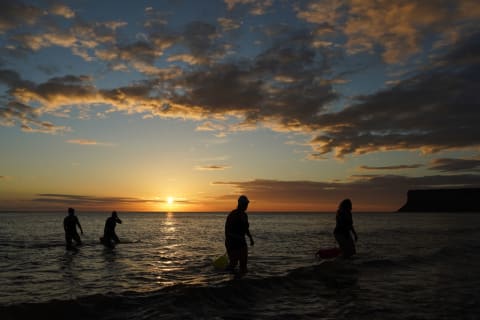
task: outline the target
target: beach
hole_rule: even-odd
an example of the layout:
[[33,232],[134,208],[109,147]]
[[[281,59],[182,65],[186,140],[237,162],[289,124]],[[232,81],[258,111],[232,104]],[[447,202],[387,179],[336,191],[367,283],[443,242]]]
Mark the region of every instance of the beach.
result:
[[335,223],[334,213],[249,213],[250,229],[256,244],[249,249],[249,273],[243,277],[217,270],[212,265],[212,261],[224,253],[224,224],[227,213],[118,213],[124,224],[117,225],[117,233],[122,241],[115,249],[104,248],[99,242],[105,220],[110,213],[77,213],[85,233],[82,237],[83,244],[76,253],[65,249],[62,225],[64,213],[0,213],[0,314],[2,319],[29,319],[33,316],[51,319],[352,319],[476,319],[480,311],[480,278],[477,272],[480,266],[480,214],[471,213],[354,213],[354,223],[359,237],[356,256],[352,259],[317,260],[314,255],[318,249],[336,246],[332,233]]

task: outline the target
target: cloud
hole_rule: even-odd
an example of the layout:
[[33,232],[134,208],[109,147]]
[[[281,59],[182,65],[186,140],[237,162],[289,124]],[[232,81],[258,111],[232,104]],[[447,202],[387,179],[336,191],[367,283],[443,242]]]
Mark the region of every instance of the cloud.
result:
[[[171,101],[180,105],[193,107],[198,106],[205,115],[225,115],[243,117],[246,124],[254,124],[262,122],[269,124],[278,124],[289,129],[308,125],[324,107],[339,96],[334,92],[331,83],[322,79],[322,74],[327,73],[328,61],[309,46],[312,40],[306,29],[286,35],[272,46],[251,60],[243,60],[236,63],[220,63],[186,73],[174,82],[174,87],[181,89],[179,94],[174,92],[171,96]],[[322,64],[317,63],[322,58]]]
[[[75,16],[69,29],[62,30],[52,27],[37,33],[16,33],[12,38],[29,50],[39,50],[47,46],[71,47],[72,52],[87,59],[97,59],[109,65],[112,70],[128,71],[132,68],[143,73],[145,79],[121,87],[102,89],[95,86],[95,78],[81,75],[68,75],[37,83],[24,80],[12,70],[0,70],[0,81],[7,85],[8,91],[4,100],[31,108],[29,120],[66,109],[95,105],[110,106],[108,112],[117,111],[149,117],[180,118],[207,122],[238,121],[227,130],[252,129],[260,125],[276,131],[299,131],[313,136],[311,140],[312,152],[308,159],[325,158],[331,151],[340,157],[353,153],[363,153],[387,150],[421,150],[428,152],[478,146],[478,106],[479,34],[459,38],[453,50],[423,66],[408,78],[401,80],[387,89],[366,96],[354,97],[341,112],[331,113],[331,106],[344,97],[335,88],[349,80],[344,78],[348,71],[340,75],[334,73],[334,64],[339,58],[332,38],[324,38],[322,21],[334,30],[346,32],[349,19],[344,19],[347,12],[357,12],[360,21],[372,14],[372,25],[378,25],[381,14],[405,13],[406,25],[414,25],[418,15],[431,7],[431,2],[400,1],[397,5],[386,3],[382,9],[375,3],[371,3],[372,9],[369,13],[365,5],[356,1],[346,2],[333,0],[313,3],[296,13],[298,17],[314,24],[314,32],[309,29],[295,29],[291,26],[278,25],[268,30],[270,47],[264,47],[255,57],[224,59],[230,49],[221,34],[221,27],[201,21],[190,22],[179,31],[168,30],[164,22],[148,25],[142,38],[133,42],[119,42],[116,30],[124,26],[126,22],[115,21],[88,23]],[[397,26],[401,29],[397,34],[391,30],[392,48],[403,45],[402,41],[416,45],[409,37],[410,28],[403,29],[402,21]],[[438,22],[438,30],[444,32],[442,9],[433,8],[425,20],[430,31]],[[466,0],[454,5],[454,17],[465,17],[465,28],[477,14],[472,10],[467,10]],[[366,30],[357,30],[363,34],[352,34],[351,38],[385,42],[383,31],[375,38],[370,24],[366,24]],[[3,125],[13,125],[13,118],[14,110],[10,107],[2,112],[0,118]],[[252,1],[226,1],[230,11],[240,5],[251,7]],[[226,126],[200,125],[197,130],[227,131]],[[171,63],[169,68],[159,68],[159,60]],[[147,18],[155,18],[153,10],[147,9]],[[24,130],[35,129],[32,125],[25,124]],[[169,49],[174,49],[175,54],[165,56]],[[409,8],[420,8],[415,14]],[[268,7],[270,2],[259,2]],[[221,20],[222,25],[232,21]]]
[[297,17],[318,26],[317,35],[322,36],[335,32],[346,37],[345,47],[350,54],[362,52],[374,53],[379,48],[384,61],[388,63],[395,63],[403,61],[413,55],[422,52],[424,43],[428,36],[436,34],[440,36],[445,44],[451,43],[452,35],[461,33],[465,30],[474,29],[480,16],[480,11],[473,0],[461,0],[454,3],[434,0],[419,1],[407,0],[396,1],[380,0],[353,0],[347,1],[330,0],[319,2],[310,2],[303,8],[297,9]]
[[232,19],[224,18],[218,18],[217,20],[218,24],[222,27],[223,31],[227,32],[233,30],[240,28],[241,25],[242,24]]
[[130,66],[139,71],[148,75],[156,75],[159,70],[155,65],[159,58],[163,56],[166,50],[176,45],[182,46],[185,51],[178,51],[178,53],[172,54],[166,58],[168,62],[175,62],[179,61],[194,65],[201,64],[207,64],[215,60],[222,58],[227,52],[228,46],[219,40],[220,36],[216,26],[205,22],[198,21],[194,21],[185,25],[182,31],[175,31],[167,29],[164,23],[150,23],[146,26],[147,30],[136,42],[107,45],[95,50],[97,58],[107,61],[115,65],[121,64]]
[[[198,119],[203,112],[198,108],[188,108],[180,105],[170,104],[165,100],[152,94],[157,86],[157,81],[145,81],[136,83],[129,86],[121,87],[109,90],[101,90],[95,87],[91,77],[82,75],[78,76],[70,75],[52,78],[42,83],[36,84],[32,82],[23,80],[16,71],[0,69],[0,82],[8,86],[9,100],[6,107],[0,108],[0,124],[7,126],[12,126],[18,121],[25,125],[24,130],[32,131],[32,125],[61,130],[61,127],[52,127],[46,122],[38,121],[39,116],[46,113],[53,114],[60,110],[74,106],[78,108],[87,105],[103,104],[111,106],[111,111],[120,111],[130,113],[146,113],[158,116],[166,117]],[[168,79],[168,70],[164,76]],[[69,128],[63,128],[66,132]]]
[[[177,41],[167,35],[163,37],[157,34],[157,38],[149,37],[149,41],[139,41],[123,46],[114,45],[109,49],[99,49],[94,51],[97,56],[112,64],[124,61],[151,76],[149,80],[139,81],[128,86],[109,89],[99,89],[94,86],[94,79],[87,76],[68,75],[51,79],[42,83],[24,82],[17,73],[7,70],[0,75],[0,80],[9,86],[10,99],[26,105],[39,106],[34,109],[40,114],[53,113],[63,108],[75,107],[79,108],[83,105],[110,105],[112,111],[123,111],[131,114],[136,113],[167,118],[185,118],[195,120],[237,118],[240,122],[228,129],[235,130],[253,129],[258,124],[263,123],[274,130],[311,130],[315,125],[316,116],[338,97],[332,86],[335,80],[326,80],[323,75],[327,76],[329,69],[329,57],[325,52],[311,47],[313,38],[308,30],[294,30],[284,34],[268,48],[252,59],[202,65],[188,70],[172,67],[164,70],[154,66],[157,57],[162,54],[162,47],[153,46],[154,42],[164,40],[165,48]],[[182,42],[196,55],[184,56],[193,59],[197,57],[204,58],[216,52],[221,52],[217,44],[208,41],[217,39],[216,29],[210,25],[194,22],[186,27]],[[169,59],[177,60],[178,56]],[[111,48],[118,48],[116,52]]]
[[365,170],[394,170],[413,169],[418,168],[424,166],[420,164],[414,164],[412,165],[403,165],[383,166],[370,166],[364,165],[360,166],[360,169]]
[[216,25],[200,21],[192,21],[186,25],[178,42],[187,48],[190,54],[198,63],[209,64],[222,59],[228,52],[229,46],[221,40],[221,35]]
[[230,166],[222,165],[206,165],[202,166],[198,166],[194,168],[197,170],[204,171],[222,171],[226,169],[231,168]]
[[396,85],[367,96],[358,97],[357,102],[337,113],[323,114],[316,119],[323,132],[310,142],[315,152],[324,154],[334,151],[339,158],[352,153],[364,153],[389,150],[414,150],[419,149],[427,153],[480,146],[480,128],[477,124],[480,120],[480,114],[477,107],[480,103],[479,93],[480,49],[480,33],[466,38],[447,54],[435,60],[418,74],[400,82]]
[[266,10],[273,5],[273,0],[224,0],[224,1],[227,5],[227,9],[229,10],[233,10],[236,6],[245,5],[249,6],[250,8],[250,13],[254,15],[261,15],[265,14]]
[[35,24],[38,19],[43,15],[43,11],[39,8],[31,5],[27,5],[20,1],[6,0],[0,1],[0,34],[5,32],[10,29],[16,28],[21,25],[24,24],[30,25]]
[[70,19],[75,17],[75,13],[72,9],[65,5],[63,4],[58,3],[54,4],[50,7],[49,12],[55,15],[58,15],[63,17],[67,19]]
[[175,55],[170,55],[167,59],[168,62],[172,62],[179,61],[192,65],[198,65],[206,63],[204,62],[206,61],[202,58],[199,58],[191,54],[179,54]]
[[[94,50],[95,56],[99,59],[108,62],[113,70],[118,69],[118,65],[128,66],[147,75],[157,75],[162,70],[154,65],[158,59],[163,56],[165,51],[177,43],[181,40],[181,36],[176,33],[161,29],[163,30],[150,30],[150,34],[143,34],[134,42],[119,43],[112,41],[108,44],[101,46]],[[126,72],[129,68],[124,68]]]
[[23,103],[41,103],[43,111],[51,111],[59,108],[63,106],[78,104],[89,104],[98,102],[102,102],[97,90],[92,82],[92,78],[88,76],[81,76],[68,75],[61,77],[54,77],[43,83],[37,84],[32,84],[28,86],[13,86],[11,90],[12,97]]
[[71,140],[66,140],[67,143],[74,144],[84,145],[91,146],[112,146],[112,144],[111,143],[99,142],[95,140],[85,139],[69,139]]
[[26,132],[35,133],[57,134],[62,134],[66,132],[70,132],[72,130],[68,127],[64,126],[58,126],[50,122],[45,121],[41,121],[36,123],[32,122],[26,123],[22,123],[21,127],[22,131]]
[[471,175],[452,175],[444,176],[440,175],[419,177],[408,177],[396,175],[358,175],[344,181],[329,182],[265,180],[258,179],[247,181],[217,181],[213,185],[228,185],[234,188],[234,194],[224,196],[225,199],[235,199],[235,195],[246,194],[252,201],[250,209],[254,211],[271,210],[279,210],[283,207],[294,208],[298,210],[319,211],[335,211],[340,201],[345,198],[351,198],[356,211],[368,210],[391,211],[397,210],[405,202],[407,190],[414,189],[457,187],[480,187],[480,175]]
[[33,133],[40,133],[57,134],[71,131],[71,128],[64,126],[59,126],[55,125],[50,122],[39,120],[37,110],[27,105],[14,101],[6,102],[6,106],[0,107],[0,126],[14,126],[18,124],[20,125],[22,131]]
[[438,1],[424,1],[420,2],[408,1],[393,2],[385,1],[376,2],[372,1],[358,1],[353,1],[349,13],[349,18],[345,26],[344,31],[348,38],[346,45],[348,50],[352,53],[364,51],[373,51],[376,44],[383,46],[383,59],[388,63],[395,63],[421,51],[421,43],[426,34],[435,26],[446,28],[447,23],[450,23],[451,15],[451,10],[448,6],[438,5]]
[[27,34],[27,33],[14,36],[13,40],[15,40],[19,43],[25,48],[35,51],[37,51],[43,48],[54,46],[57,46],[69,48],[74,46],[76,44],[77,40],[76,36],[63,32],[51,32],[53,33],[31,34]]
[[145,199],[130,197],[102,197],[81,195],[59,194],[37,194],[38,197],[30,200],[36,202],[42,202],[77,205],[96,204],[132,204],[155,203],[166,203],[166,200],[150,199]]
[[[201,120],[236,118],[241,122],[229,128],[233,130],[250,129],[261,123],[275,130],[310,130],[311,120],[339,95],[332,88],[333,81],[324,80],[330,68],[327,50],[314,47],[314,39],[309,30],[290,30],[278,34],[272,46],[253,58],[237,60],[232,59],[219,62],[231,49],[223,40],[217,26],[199,21],[190,22],[179,32],[166,29],[165,24],[149,25],[142,40],[129,43],[118,43],[115,30],[126,24],[119,21],[88,23],[76,16],[70,27],[61,31],[57,25],[50,26],[47,31],[17,34],[12,37],[24,50],[38,50],[51,46],[69,47],[73,54],[80,56],[87,61],[98,59],[108,64],[112,70],[128,71],[130,67],[143,73],[148,79],[125,86],[109,89],[100,89],[94,86],[95,80],[90,77],[75,75],[69,75],[39,83],[28,82],[20,83],[14,79],[4,79],[9,87],[9,99],[32,107],[40,115],[57,112],[62,109],[90,105],[111,105],[111,111],[122,111],[130,114],[143,113],[145,117],[156,116],[168,118],[183,118]],[[167,68],[159,68],[157,63],[165,51],[175,45],[178,49],[185,48],[187,52],[181,51],[164,59],[173,66]],[[182,69],[174,64],[184,61],[194,67]],[[146,10],[147,16],[151,17],[154,10]],[[224,26],[233,21],[221,20]],[[271,2],[265,1],[262,5],[269,6]],[[79,81],[71,81],[76,76]]]
[[144,24],[145,29],[146,28],[156,29],[163,28],[168,22],[168,16],[171,14],[161,11],[157,11],[152,7],[146,7],[145,10],[146,20]]
[[224,131],[228,128],[227,127],[225,124],[219,123],[215,123],[211,121],[207,121],[197,126],[195,130],[198,131]]
[[325,31],[330,32],[334,32],[334,27],[338,22],[345,14],[345,1],[335,0],[328,0],[320,2],[309,2],[305,9],[297,9],[297,17],[310,23],[320,25],[321,35]]
[[112,21],[89,23],[76,18],[68,28],[62,28],[48,20],[38,24],[37,28],[28,30],[24,32],[12,34],[9,39],[10,41],[11,54],[34,52],[49,47],[56,46],[66,48],[71,50],[72,54],[82,57],[85,61],[92,61],[94,57],[94,49],[97,51],[107,50],[116,43],[116,30],[126,25],[126,23],[121,21]]
[[[68,207],[73,207],[78,210],[87,211],[104,211],[121,210],[134,212],[145,211],[152,211],[152,208],[159,208],[159,205],[169,204],[167,199],[114,196],[95,196],[72,194],[58,194],[53,193],[49,194],[36,194],[34,198],[18,204],[16,208],[20,207],[29,208],[36,210],[40,208],[51,210],[55,209],[57,210],[62,209],[64,210]],[[175,198],[175,205],[178,209],[178,205],[189,205],[195,203],[190,200]]]
[[431,161],[429,169],[434,170],[445,172],[454,172],[461,171],[476,172],[480,172],[480,159],[477,158],[469,159],[441,158],[435,159]]

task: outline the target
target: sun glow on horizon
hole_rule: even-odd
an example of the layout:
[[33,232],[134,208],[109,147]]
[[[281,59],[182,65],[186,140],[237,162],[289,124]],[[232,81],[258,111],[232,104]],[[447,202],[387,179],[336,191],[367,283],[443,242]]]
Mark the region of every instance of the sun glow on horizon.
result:
[[167,200],[167,204],[169,205],[173,205],[174,201],[175,201],[174,197],[170,196],[168,196],[166,202]]

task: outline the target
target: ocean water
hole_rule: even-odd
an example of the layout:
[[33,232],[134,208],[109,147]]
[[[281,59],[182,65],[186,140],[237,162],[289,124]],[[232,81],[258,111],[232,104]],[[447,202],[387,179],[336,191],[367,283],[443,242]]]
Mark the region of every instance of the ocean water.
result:
[[470,213],[443,214],[379,213],[354,213],[354,223],[359,236],[356,258],[350,259],[317,260],[314,255],[317,249],[336,246],[332,235],[335,214],[291,213],[250,213],[249,218],[255,245],[249,252],[249,273],[243,277],[213,269],[212,260],[225,253],[223,232],[226,213],[118,213],[124,224],[117,225],[117,233],[122,241],[114,250],[105,248],[98,241],[109,213],[77,213],[85,233],[82,237],[84,244],[77,252],[65,251],[62,224],[64,213],[0,213],[0,319],[151,319],[478,319],[480,315],[480,214]]

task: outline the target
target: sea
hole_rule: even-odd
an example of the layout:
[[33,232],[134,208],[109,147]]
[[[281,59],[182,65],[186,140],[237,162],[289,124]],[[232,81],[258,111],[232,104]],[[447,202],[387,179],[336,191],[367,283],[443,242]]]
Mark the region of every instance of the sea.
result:
[[116,232],[122,242],[113,249],[104,247],[99,241],[108,212],[90,213],[78,211],[77,215],[83,227],[82,244],[77,251],[66,251],[62,223],[65,213],[0,212],[0,319],[306,319],[480,319],[480,213],[353,213],[354,224],[358,234],[357,255],[350,259],[340,258],[321,260],[314,255],[321,248],[336,247],[332,233],[335,223],[335,213],[249,213],[250,229],[256,244],[249,248],[248,273],[244,276],[215,269],[211,262],[224,254],[224,225],[227,213],[118,213],[124,223],[117,225]]

